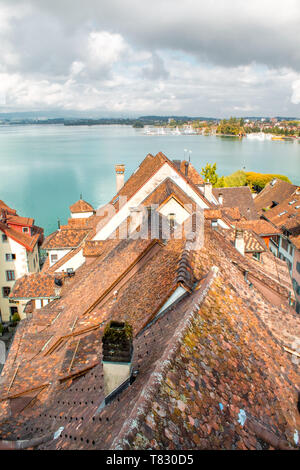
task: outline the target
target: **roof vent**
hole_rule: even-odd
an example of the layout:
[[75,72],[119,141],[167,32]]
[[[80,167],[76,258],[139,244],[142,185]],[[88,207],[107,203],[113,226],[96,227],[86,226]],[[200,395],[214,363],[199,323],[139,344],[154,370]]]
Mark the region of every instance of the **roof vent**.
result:
[[130,379],[131,373],[131,365],[133,350],[133,336],[132,327],[126,322],[111,321],[106,328],[102,339],[103,351],[103,363],[104,385],[105,396],[108,397],[125,382]]

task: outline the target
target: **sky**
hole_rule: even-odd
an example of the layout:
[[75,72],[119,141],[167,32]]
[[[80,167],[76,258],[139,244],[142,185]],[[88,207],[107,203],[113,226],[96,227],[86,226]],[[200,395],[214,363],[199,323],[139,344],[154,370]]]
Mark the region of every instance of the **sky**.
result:
[[59,111],[69,115],[82,114],[96,116],[182,115],[216,117],[243,116],[300,116],[300,0],[150,0],[23,0],[0,0],[0,112],[34,111],[51,112]]

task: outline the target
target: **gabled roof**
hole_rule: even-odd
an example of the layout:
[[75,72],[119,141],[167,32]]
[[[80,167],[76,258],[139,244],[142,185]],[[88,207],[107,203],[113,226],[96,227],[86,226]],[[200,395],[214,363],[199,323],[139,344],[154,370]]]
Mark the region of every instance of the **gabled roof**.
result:
[[231,207],[238,207],[241,215],[248,220],[257,219],[258,217],[251,191],[248,186],[243,186],[239,187],[231,187],[217,188],[213,188],[213,195],[218,199],[220,192],[223,196],[223,201],[222,208]]
[[120,196],[125,196],[129,200],[162,166],[166,163],[178,173],[192,188],[202,200],[210,207],[214,206],[205,198],[203,194],[196,185],[179,170],[178,167],[161,152],[154,156],[149,154],[148,154],[136,171],[135,171],[125,183],[124,185],[116,195],[111,201],[115,209],[118,210],[119,208],[119,200]]
[[256,209],[260,214],[264,214],[263,209],[267,209],[274,203],[279,204],[283,202],[284,200],[292,195],[297,187],[291,184],[280,179],[276,179],[272,182],[268,183],[262,191],[255,197],[254,202]]
[[34,219],[32,218],[21,217],[17,215],[8,215],[7,218],[7,223],[9,224],[16,225],[32,227],[34,223]]
[[77,230],[69,229],[64,230],[62,229],[55,232],[46,238],[43,244],[42,248],[46,250],[61,249],[75,248],[79,246],[87,236],[89,234],[89,230],[81,229]]
[[[61,301],[59,323],[50,325],[55,318],[54,309],[49,306],[33,316],[30,333],[26,333],[26,322],[19,325],[5,369],[1,392],[0,414],[2,418],[0,433],[1,439],[12,440],[37,438],[61,426],[65,427],[59,439],[36,444],[41,449],[238,449],[295,448],[294,434],[300,422],[297,407],[297,370],[283,346],[292,344],[299,333],[299,324],[289,309],[275,308],[245,282],[243,275],[231,261],[234,248],[218,233],[207,227],[204,247],[191,255],[192,266],[201,282],[196,290],[153,321],[134,338],[133,369],[139,371],[134,382],[105,407],[99,408],[104,398],[104,388],[101,343],[104,326],[98,313],[98,329],[86,326],[80,335],[67,299]],[[114,266],[114,275],[117,259],[121,270],[127,248],[141,246],[124,241],[104,260]],[[70,334],[51,355],[52,336],[58,325]],[[18,390],[24,390],[24,384],[35,387],[38,376],[40,387],[23,394],[24,402],[16,404]],[[78,290],[78,284],[73,294],[78,303],[88,300]],[[121,298],[115,300],[115,305],[133,295],[124,289]],[[147,263],[143,266],[145,280],[156,282],[155,277],[147,276]],[[24,361],[18,366],[14,361],[17,349]],[[93,266],[94,275],[101,270],[96,262]],[[94,291],[89,291],[84,280],[81,284],[93,297]],[[10,412],[19,404],[18,412]],[[9,399],[5,399],[10,385]],[[48,380],[56,375],[57,381]],[[113,305],[115,294],[110,301]],[[44,360],[38,358],[44,354]]]
[[59,275],[51,275],[47,273],[43,273],[35,273],[23,276],[15,282],[13,289],[9,297],[15,299],[53,298],[59,297],[58,292],[61,288],[55,284],[55,278],[59,279],[62,277]]
[[16,230],[12,228],[1,222],[0,223],[0,230],[10,238],[25,247],[28,251],[32,252],[36,244],[39,242],[41,235],[40,233],[37,233],[32,236],[29,235]]
[[70,206],[70,209],[71,213],[80,213],[91,212],[95,212],[94,208],[88,203],[85,201],[81,199],[77,201],[77,202]]
[[[191,163],[185,160],[181,161],[175,160],[173,160],[174,165],[180,170],[182,174],[186,175],[188,179],[194,183],[196,185],[202,185],[204,184],[204,180],[203,178],[194,167]],[[186,173],[186,167],[187,169],[187,176]]]
[[141,203],[145,206],[156,205],[160,206],[167,202],[173,196],[181,205],[186,206],[188,211],[195,210],[196,203],[170,178],[166,178],[161,184],[157,186],[149,196]]
[[261,219],[256,219],[258,220],[239,221],[235,223],[236,228],[248,229],[252,230],[254,232],[258,235],[262,236],[273,235],[277,235],[281,233],[281,231],[268,221]]

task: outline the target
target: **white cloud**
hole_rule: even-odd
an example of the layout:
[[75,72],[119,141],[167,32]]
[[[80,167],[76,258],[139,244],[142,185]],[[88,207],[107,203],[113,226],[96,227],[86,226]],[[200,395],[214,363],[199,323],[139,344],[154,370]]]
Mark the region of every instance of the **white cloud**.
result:
[[293,93],[292,92],[291,102],[294,104],[300,104],[300,79],[297,80],[296,80],[292,83],[292,87]]
[[85,0],[83,7],[82,0],[25,0],[0,0],[0,112],[9,109],[38,109],[93,110],[100,112],[168,114],[175,113],[218,116],[234,114],[282,114],[299,115],[299,83],[300,55],[299,38],[300,2],[295,0],[252,0],[248,3],[237,0],[185,0],[152,0],[151,8],[139,0],[102,0]]

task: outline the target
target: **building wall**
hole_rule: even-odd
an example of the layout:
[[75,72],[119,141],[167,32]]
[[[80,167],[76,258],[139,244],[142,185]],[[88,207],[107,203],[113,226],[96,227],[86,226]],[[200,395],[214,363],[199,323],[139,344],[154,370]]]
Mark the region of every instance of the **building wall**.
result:
[[[68,249],[65,249],[67,250],[47,250],[49,257],[49,267],[53,266],[55,264],[67,254],[72,250]],[[52,254],[57,256],[57,258],[55,261],[51,261]]]
[[[23,312],[26,302],[22,302],[14,303],[10,302],[8,298],[3,298],[3,287],[10,287],[11,291],[16,281],[8,281],[6,278],[6,271],[9,270],[14,271],[15,275],[15,280],[30,272],[36,272],[39,268],[38,248],[36,247],[33,253],[27,252],[26,248],[9,238],[6,242],[2,241],[2,233],[0,230],[0,308],[2,321],[6,322],[10,320],[10,307],[16,307],[21,318],[25,317]],[[16,259],[12,261],[6,261],[6,254],[16,254]],[[37,255],[36,268],[33,267]]]
[[86,212],[84,213],[71,213],[71,218],[88,218],[90,217],[95,213],[91,212]]
[[300,313],[300,251],[297,249],[295,249],[294,254],[294,260],[292,274],[292,278],[294,289],[295,296],[296,300],[296,306],[295,306],[297,313]]
[[291,275],[292,275],[294,259],[294,248],[293,244],[289,242],[286,238],[287,237],[280,236],[279,249],[279,258],[282,259],[287,262],[289,269]]
[[202,208],[208,208],[208,205],[203,200],[184,179],[174,169],[170,167],[168,163],[165,163],[156,174],[152,176],[146,184],[126,203],[122,207],[102,229],[98,232],[94,238],[94,240],[106,240],[117,228],[130,214],[130,207],[135,207],[139,206],[150,193],[161,183],[167,178],[169,177],[190,197]]
[[180,204],[173,198],[172,198],[158,210],[163,215],[167,217],[169,214],[174,213],[176,221],[178,224],[182,224],[190,215],[190,213]]
[[56,272],[67,272],[67,269],[72,269],[75,271],[85,262],[85,258],[84,258],[82,249],[77,253],[64,264],[60,267],[58,268]]

